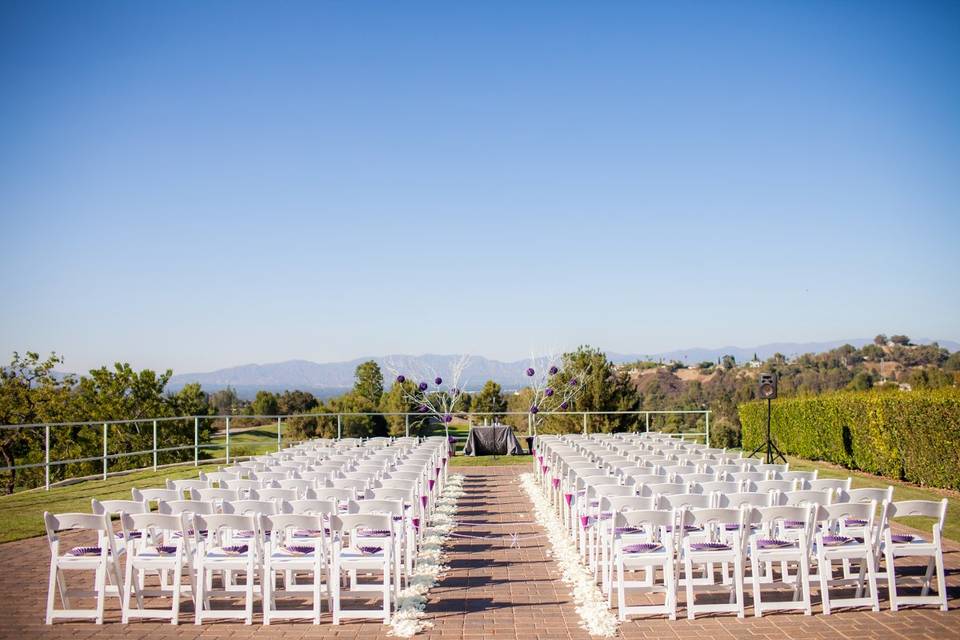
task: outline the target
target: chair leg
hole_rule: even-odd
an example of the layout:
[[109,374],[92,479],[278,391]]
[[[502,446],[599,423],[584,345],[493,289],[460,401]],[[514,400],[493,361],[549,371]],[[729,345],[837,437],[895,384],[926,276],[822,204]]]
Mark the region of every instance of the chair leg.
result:
[[738,559],[734,564],[734,570],[736,574],[734,577],[735,581],[737,605],[737,618],[745,618],[744,587],[744,568],[742,559]]
[[252,625],[253,619],[253,605],[254,595],[255,569],[252,562],[247,565],[246,575],[245,596],[245,611],[246,615],[244,621],[245,625]]
[[104,620],[104,614],[106,590],[106,579],[107,571],[106,562],[104,559],[98,566],[96,570],[95,587],[97,595],[96,616],[96,624],[102,625]]
[[930,589],[935,563],[935,559],[932,555],[928,561],[923,582],[921,594],[923,596],[928,596]]
[[264,626],[270,625],[271,615],[270,615],[274,608],[275,601],[274,594],[275,585],[274,578],[275,572],[270,565],[264,566],[263,575],[261,581],[262,606],[263,622]]
[[57,566],[57,559],[55,554],[51,557],[50,575],[49,573],[46,615],[46,624],[49,625],[53,623],[53,616],[55,605],[56,592],[59,588],[59,570]]
[[874,554],[870,553],[863,564],[865,564],[867,568],[867,586],[870,591],[872,606],[872,611],[877,612],[880,610],[878,593],[876,575],[877,574],[876,561]]
[[123,583],[121,599],[121,619],[123,624],[129,623],[129,606],[130,592],[133,587],[134,574],[133,569],[134,562],[130,551],[128,554],[125,570],[125,579]]
[[686,580],[686,597],[687,615],[688,619],[695,619],[695,609],[693,582],[693,568],[691,562],[688,557],[685,561],[684,571]]
[[762,610],[760,584],[759,564],[756,557],[755,553],[751,555],[751,577],[753,592],[753,602],[755,617],[762,617]]
[[887,562],[887,574],[889,595],[891,611],[898,611],[897,593],[896,589],[895,570],[894,557],[892,552],[888,549],[886,554]]
[[384,565],[383,611],[383,620],[384,624],[388,624],[390,620],[391,610],[391,600],[390,596],[392,587],[391,586],[391,577],[390,560],[388,558]]
[[797,569],[802,588],[802,593],[804,605],[804,615],[812,615],[812,607],[811,590],[809,570],[809,564],[805,556],[798,564]]
[[941,602],[940,607],[941,611],[948,611],[947,590],[945,579],[945,571],[942,550],[938,549],[936,558],[935,559],[935,565],[938,583],[937,586]]
[[677,620],[677,610],[678,606],[677,601],[678,597],[677,592],[677,582],[674,567],[674,561],[670,560],[664,564],[663,569],[665,580],[666,600],[668,607],[670,620]]
[[196,587],[194,591],[195,609],[195,624],[200,625],[202,621],[202,612],[206,603],[206,571],[202,564],[197,567]]
[[822,607],[824,615],[830,615],[831,611],[829,588],[829,583],[832,578],[832,562],[828,561],[822,555],[818,555],[818,566]]
[[618,561],[616,566],[618,603],[618,617],[621,622],[626,620],[625,609],[624,569],[621,561]]
[[178,625],[179,621],[180,602],[182,586],[182,565],[178,563],[177,567],[175,568],[173,578],[174,582],[172,595],[173,599],[171,617],[171,625]]

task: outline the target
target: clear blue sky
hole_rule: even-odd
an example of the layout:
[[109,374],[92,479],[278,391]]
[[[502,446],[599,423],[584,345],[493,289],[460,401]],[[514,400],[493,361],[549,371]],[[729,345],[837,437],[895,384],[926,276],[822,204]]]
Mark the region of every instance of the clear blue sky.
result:
[[864,337],[880,332],[960,339],[960,5],[954,2],[404,3],[30,2],[0,4],[0,300],[0,351],[58,350],[74,372],[117,360],[182,372],[298,357],[324,361],[387,353],[464,352],[511,359],[586,342],[612,351],[645,353],[672,348]]

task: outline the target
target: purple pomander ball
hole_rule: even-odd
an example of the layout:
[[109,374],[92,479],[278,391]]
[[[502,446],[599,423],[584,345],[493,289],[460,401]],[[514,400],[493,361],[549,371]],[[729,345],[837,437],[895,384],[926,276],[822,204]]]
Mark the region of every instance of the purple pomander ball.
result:
[[576,378],[572,378],[569,382],[570,386],[576,386],[578,385],[578,381]]
[[569,403],[565,401],[559,405],[561,410],[565,410],[569,408]]
[[549,374],[551,375],[555,375],[558,373],[559,369],[555,366],[551,366],[549,370]]
[[449,414],[445,414],[443,417],[443,422],[448,423],[452,422],[453,417]]
[[535,373],[535,370],[532,368],[527,368],[526,370],[526,374],[528,377],[532,377]]
[[435,384],[438,385],[442,384],[442,382],[443,382],[441,377],[436,377],[434,381]]
[[544,394],[548,397],[549,397],[554,395],[554,391],[551,387],[547,387],[544,392]]
[[531,414],[537,414],[539,411],[539,409],[537,405],[532,405],[529,410]]
[[404,375],[398,375],[396,379],[397,383],[403,384],[405,381],[406,380]]
[[422,382],[418,385],[418,389],[421,391],[426,391],[428,387],[427,383],[423,382]]
[[461,390],[459,388],[453,387],[455,388],[451,389],[451,393],[453,396],[457,396],[461,394]]
[[418,407],[418,411],[422,413],[425,413],[429,411],[428,407],[425,405],[421,405]]

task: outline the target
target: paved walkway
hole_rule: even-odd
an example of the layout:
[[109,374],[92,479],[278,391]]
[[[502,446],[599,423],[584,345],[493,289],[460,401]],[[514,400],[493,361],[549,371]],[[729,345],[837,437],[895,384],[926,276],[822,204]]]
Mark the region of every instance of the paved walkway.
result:
[[[559,572],[548,554],[549,544],[533,521],[532,506],[519,485],[519,474],[529,470],[525,467],[464,468],[466,494],[461,498],[458,534],[481,536],[519,533],[521,546],[510,549],[509,540],[483,540],[455,537],[449,548],[448,563],[451,569],[431,593],[427,611],[435,627],[418,637],[443,640],[493,638],[541,639],[586,639],[566,586],[559,581]],[[52,627],[42,625],[49,554],[43,537],[0,545],[0,608],[0,638],[69,638],[75,640],[92,637],[132,639],[151,638],[342,638],[364,640],[387,637],[388,628],[378,623],[351,621],[337,627],[285,621],[266,627],[256,624],[250,627],[230,622],[192,625],[192,608],[185,602],[179,627],[157,622],[139,622],[129,625],[120,625],[117,600],[108,600],[107,624],[99,628],[91,623],[59,623]],[[623,623],[619,635],[628,639],[656,639],[709,638],[762,640],[788,637],[862,640],[893,638],[960,638],[960,553],[954,547],[947,556],[952,611],[944,613],[929,608],[875,613],[860,610],[808,617],[791,613],[773,613],[756,620],[749,608],[746,620],[724,615],[671,622],[661,618]]]

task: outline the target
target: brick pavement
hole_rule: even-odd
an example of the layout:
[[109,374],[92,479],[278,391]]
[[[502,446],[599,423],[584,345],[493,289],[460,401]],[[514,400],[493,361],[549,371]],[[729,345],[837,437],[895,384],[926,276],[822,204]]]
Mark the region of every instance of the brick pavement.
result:
[[[509,540],[479,540],[454,537],[447,556],[450,570],[431,593],[426,613],[435,626],[420,637],[444,640],[465,638],[585,639],[570,595],[549,555],[549,545],[532,518],[532,507],[519,485],[518,477],[527,467],[464,468],[466,494],[461,498],[459,519],[463,524],[456,533],[484,536],[517,533],[521,538],[519,548],[509,548]],[[257,624],[249,627],[229,621],[192,625],[192,607],[184,601],[180,626],[150,621],[120,625],[117,599],[107,601],[107,623],[100,628],[92,623],[59,623],[49,628],[42,623],[49,556],[45,539],[36,538],[0,545],[0,567],[4,568],[0,585],[0,638],[72,638],[117,638],[122,640],[192,638],[342,638],[362,640],[387,637],[388,628],[376,622],[350,621],[336,628],[329,623],[329,615],[319,627],[301,621],[282,621],[267,627]],[[746,620],[724,614],[670,622],[661,618],[628,621],[620,627],[620,636],[629,639],[658,639],[708,638],[760,640],[788,637],[863,640],[887,638],[960,638],[960,551],[952,545],[947,557],[951,612],[943,613],[931,608],[915,608],[892,613],[885,607],[879,614],[861,610],[837,612],[828,617],[816,612],[810,617],[792,613],[770,613],[757,620],[748,607]]]

